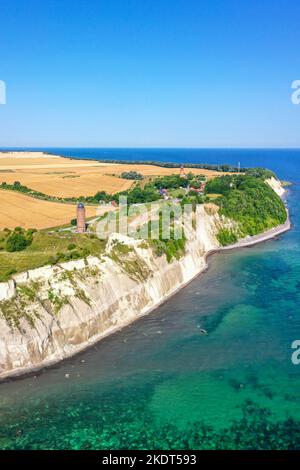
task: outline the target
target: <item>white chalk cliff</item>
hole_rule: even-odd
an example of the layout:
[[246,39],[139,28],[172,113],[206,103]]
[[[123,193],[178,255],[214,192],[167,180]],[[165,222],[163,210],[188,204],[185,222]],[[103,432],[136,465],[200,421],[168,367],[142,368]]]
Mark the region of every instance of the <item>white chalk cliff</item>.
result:
[[281,197],[284,195],[285,191],[284,187],[282,185],[281,181],[280,181],[274,177],[272,177],[266,180],[266,181],[273,190]]
[[[54,266],[47,266],[16,275],[8,282],[0,284],[0,379],[55,363],[76,353],[107,335],[137,319],[154,308],[197,275],[205,268],[207,252],[220,248],[216,236],[220,228],[235,225],[218,214],[213,205],[199,207],[201,222],[188,238],[185,253],[181,259],[168,262],[165,255],[158,257],[145,242],[115,234],[110,236],[105,253],[96,257],[89,256],[84,260],[72,261]],[[120,243],[128,249],[119,252]]]

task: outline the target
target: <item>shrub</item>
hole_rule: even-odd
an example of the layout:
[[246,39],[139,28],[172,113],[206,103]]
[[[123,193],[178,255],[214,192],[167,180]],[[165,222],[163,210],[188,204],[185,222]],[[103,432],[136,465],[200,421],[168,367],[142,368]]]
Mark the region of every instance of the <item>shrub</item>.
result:
[[32,234],[37,232],[37,229],[31,228],[27,230],[27,234],[29,235],[33,235]]
[[10,268],[10,269],[6,271],[5,275],[8,277],[11,275],[18,273],[16,272],[18,271],[14,268]]
[[231,230],[229,229],[223,228],[218,232],[217,237],[218,240],[222,246],[227,246],[236,243],[238,239],[237,235]]
[[81,256],[85,258],[86,257],[90,255],[90,250],[86,248],[80,248],[81,252]]
[[6,244],[6,250],[9,252],[23,251],[28,245],[28,241],[25,237],[25,236],[20,233],[14,233],[7,239]]
[[55,265],[58,261],[58,260],[57,256],[50,256],[48,262],[48,264],[53,265]]
[[76,247],[77,246],[73,243],[72,243],[68,245],[67,249],[70,251],[75,249]]
[[124,172],[121,174],[121,178],[131,180],[141,180],[143,179],[143,175],[141,173],[134,171],[130,171],[128,172]]

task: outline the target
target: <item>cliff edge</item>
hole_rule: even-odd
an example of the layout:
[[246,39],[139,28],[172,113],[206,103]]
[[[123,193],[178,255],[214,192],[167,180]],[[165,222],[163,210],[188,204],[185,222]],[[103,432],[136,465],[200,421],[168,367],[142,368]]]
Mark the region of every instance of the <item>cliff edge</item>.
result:
[[[221,248],[217,235],[221,229],[233,230],[236,223],[221,215],[217,207],[212,204],[198,206],[201,223],[188,234],[184,254],[178,259],[167,260],[166,255],[158,256],[149,242],[144,240],[138,240],[118,234],[111,234],[104,254],[41,268],[14,275],[10,281],[0,284],[0,379],[32,371],[57,362],[71,356],[144,315],[152,310],[205,269],[207,254]],[[269,182],[275,191],[281,193],[281,185],[274,181]],[[280,231],[287,230],[287,226]]]

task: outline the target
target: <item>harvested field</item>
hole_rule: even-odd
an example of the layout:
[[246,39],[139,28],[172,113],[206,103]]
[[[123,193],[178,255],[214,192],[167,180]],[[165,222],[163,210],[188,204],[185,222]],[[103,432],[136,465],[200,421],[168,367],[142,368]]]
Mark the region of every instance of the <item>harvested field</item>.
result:
[[96,193],[103,190],[111,194],[131,188],[133,182],[108,175],[103,174],[99,172],[98,168],[94,168],[90,171],[79,171],[78,168],[72,168],[72,171],[43,171],[37,170],[27,171],[16,171],[15,173],[3,174],[0,171],[0,182],[12,183],[18,181],[30,188],[52,196],[65,197],[93,196]]
[[[133,170],[143,174],[145,178],[142,185],[155,177],[180,173],[178,168],[165,168],[153,165],[113,164],[94,161],[70,159],[57,156],[44,154],[40,152],[0,152],[0,183],[5,182],[11,184],[17,181],[30,188],[51,196],[66,197],[92,196],[100,190],[112,194],[129,189],[135,182],[120,178],[121,173]],[[76,207],[72,205],[51,202],[35,199],[17,192],[0,190],[0,229],[21,226],[25,228],[36,228],[40,229],[59,226],[69,223],[76,215]],[[223,173],[202,169],[190,169],[195,174],[202,174],[210,178]],[[87,208],[87,217],[92,217],[96,215],[97,207],[91,206]],[[190,171],[186,167],[186,172]],[[103,208],[103,212],[108,209]]]
[[[165,168],[153,165],[144,165],[112,164],[93,161],[78,160],[59,157],[36,152],[16,152],[14,153],[0,153],[0,183],[4,182],[11,183],[18,181],[22,184],[36,190],[52,196],[65,197],[91,196],[100,191],[105,191],[111,194],[129,189],[134,183],[133,181],[120,178],[121,173],[133,170],[142,174],[146,177],[146,181],[153,177],[168,175],[179,173],[179,168]],[[223,173],[202,169],[190,169],[195,174],[202,174],[210,178]],[[188,167],[185,172],[189,172]]]
[[[76,217],[76,205],[55,203],[36,199],[13,191],[6,191],[0,190],[0,230],[4,228],[14,228],[18,226],[25,228],[35,228],[40,229],[58,226],[70,223],[70,220]],[[96,215],[96,206],[86,206],[87,217],[92,217]],[[103,212],[108,209],[103,208]]]

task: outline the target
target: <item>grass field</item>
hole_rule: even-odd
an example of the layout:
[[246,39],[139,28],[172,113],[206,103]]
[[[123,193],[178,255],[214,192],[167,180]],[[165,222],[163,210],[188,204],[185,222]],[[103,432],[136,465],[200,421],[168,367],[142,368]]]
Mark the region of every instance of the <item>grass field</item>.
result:
[[[76,234],[68,232],[51,233],[47,232],[38,232],[34,234],[32,244],[23,251],[11,253],[5,252],[5,241],[8,235],[4,232],[0,232],[0,283],[10,278],[12,273],[17,273],[36,268],[49,264],[54,264],[53,258],[57,256],[58,253],[67,255],[76,251],[81,257],[88,255],[86,254],[97,255],[102,253],[106,243],[96,237],[83,234]],[[68,248],[72,244],[76,246],[71,252]]]

